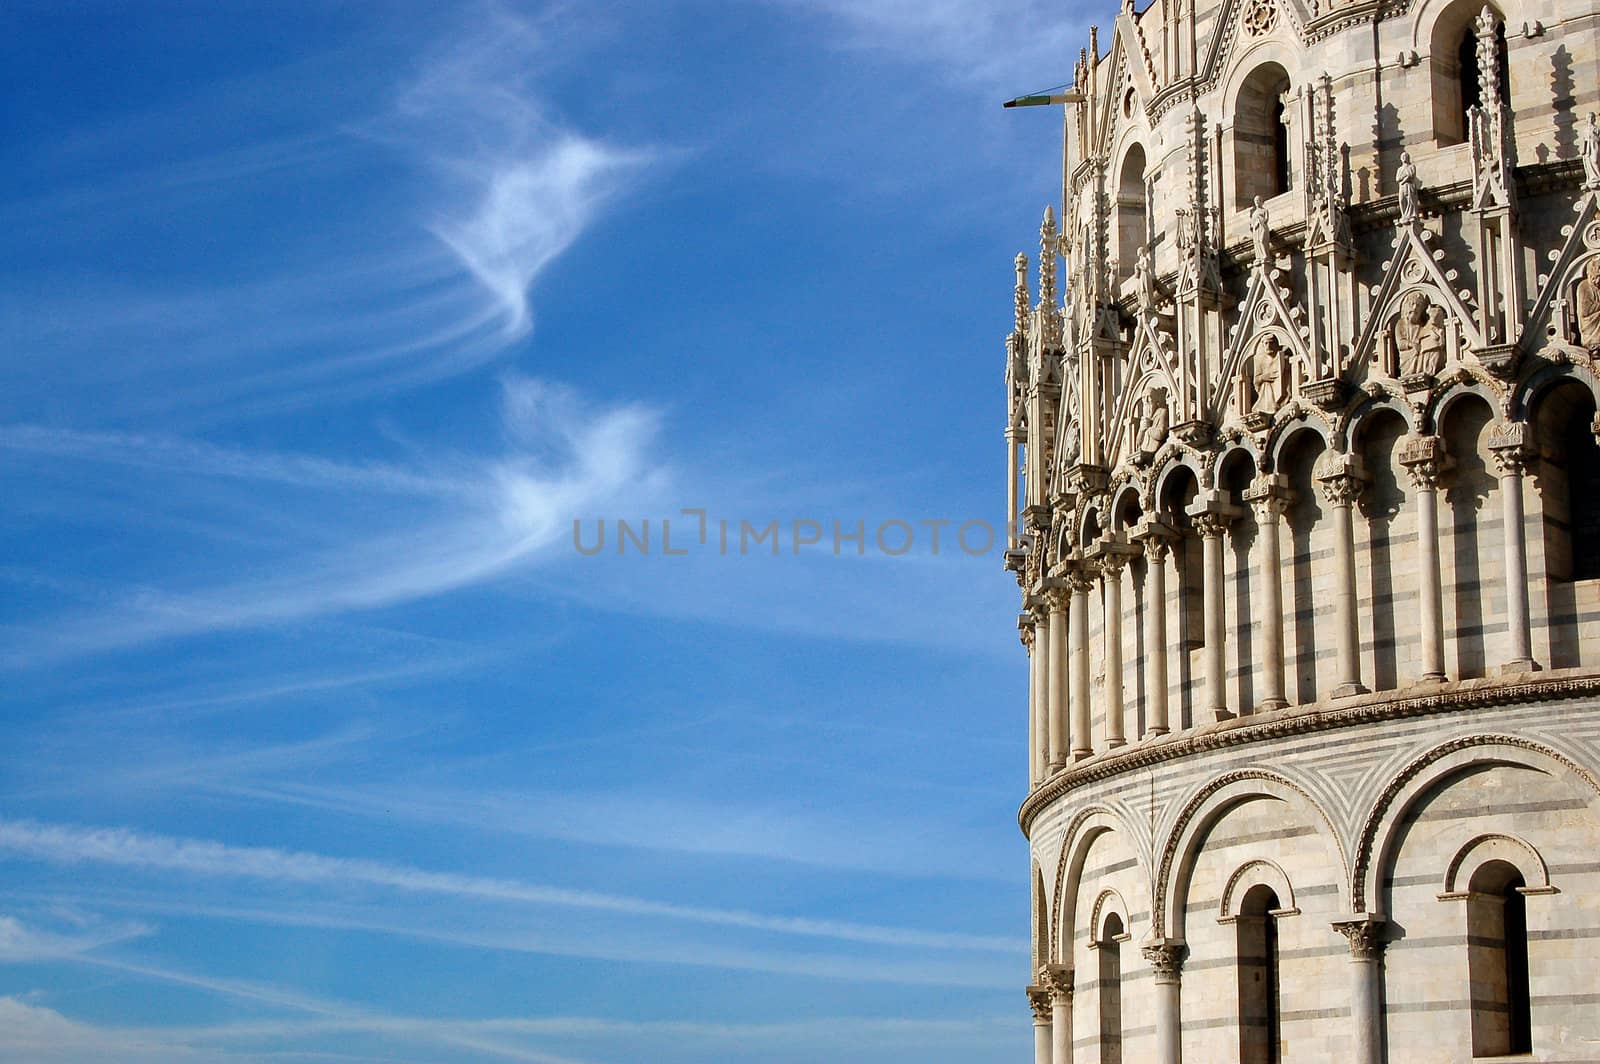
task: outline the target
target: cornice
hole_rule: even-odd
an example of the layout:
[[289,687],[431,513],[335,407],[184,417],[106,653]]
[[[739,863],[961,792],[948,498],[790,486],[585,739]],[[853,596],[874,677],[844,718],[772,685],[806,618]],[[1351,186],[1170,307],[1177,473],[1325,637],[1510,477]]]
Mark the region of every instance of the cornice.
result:
[[1038,815],[1051,805],[1079,788],[1127,773],[1219,750],[1245,747],[1261,742],[1374,723],[1485,708],[1499,705],[1559,701],[1600,695],[1600,670],[1574,669],[1549,674],[1470,680],[1422,686],[1423,693],[1382,692],[1249,715],[1166,736],[1140,745],[1119,748],[1063,769],[1029,794],[1019,809],[1018,823],[1026,837]]

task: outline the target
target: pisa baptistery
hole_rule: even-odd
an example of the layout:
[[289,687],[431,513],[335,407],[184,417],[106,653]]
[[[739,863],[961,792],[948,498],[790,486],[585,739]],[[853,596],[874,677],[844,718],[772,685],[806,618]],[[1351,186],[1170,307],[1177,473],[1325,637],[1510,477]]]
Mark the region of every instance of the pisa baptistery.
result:
[[1044,211],[1037,262],[1019,254],[1006,356],[1009,548],[1029,669],[1029,788],[1018,817],[1032,854],[1035,1058],[1048,1064],[1324,1061],[1600,1060],[1600,148],[1600,3],[1570,0],[1157,0],[1141,12],[1128,0],[1105,31],[1091,30],[1068,89],[1015,102],[1059,104],[1064,117],[1062,203]]

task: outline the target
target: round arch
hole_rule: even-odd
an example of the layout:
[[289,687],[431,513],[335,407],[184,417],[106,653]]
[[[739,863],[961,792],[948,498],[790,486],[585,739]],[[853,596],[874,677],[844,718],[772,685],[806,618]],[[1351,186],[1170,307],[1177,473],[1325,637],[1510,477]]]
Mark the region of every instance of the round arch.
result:
[[1395,858],[1399,826],[1413,807],[1435,788],[1472,767],[1498,765],[1522,766],[1568,782],[1582,796],[1592,815],[1600,818],[1600,780],[1574,760],[1548,745],[1518,736],[1492,734],[1464,736],[1439,745],[1414,758],[1391,778],[1371,808],[1358,836],[1352,878],[1352,912],[1367,912],[1381,900],[1382,876]]
[[1330,864],[1337,869],[1341,894],[1348,894],[1348,859],[1338,833],[1326,811],[1311,796],[1304,787],[1279,773],[1262,769],[1245,769],[1219,776],[1199,788],[1182,806],[1167,836],[1154,882],[1153,935],[1183,940],[1186,926],[1185,902],[1190,876],[1204,835],[1228,811],[1248,801],[1277,799],[1307,814],[1308,820],[1324,829],[1318,834],[1329,852]]
[[[1071,932],[1077,925],[1078,902],[1082,889],[1082,872],[1093,842],[1104,834],[1115,832],[1130,840],[1130,846],[1139,855],[1139,848],[1131,846],[1134,835],[1130,824],[1120,813],[1108,806],[1098,805],[1080,811],[1069,825],[1064,835],[1057,864],[1050,928],[1051,963],[1071,965]],[[1140,854],[1142,867],[1148,879],[1148,867]],[[1128,913],[1125,907],[1122,914],[1125,920]]]

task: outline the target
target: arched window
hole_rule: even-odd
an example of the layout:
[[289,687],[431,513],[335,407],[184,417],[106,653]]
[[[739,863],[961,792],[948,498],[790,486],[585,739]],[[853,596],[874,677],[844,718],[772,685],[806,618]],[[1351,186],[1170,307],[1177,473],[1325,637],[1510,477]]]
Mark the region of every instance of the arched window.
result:
[[1466,931],[1469,967],[1472,1051],[1474,1058],[1532,1052],[1527,930],[1525,898],[1518,888],[1525,886],[1522,874],[1508,862],[1491,859],[1474,872],[1468,884]]
[[[1436,141],[1443,146],[1466,141],[1470,127],[1471,108],[1485,104],[1483,79],[1478,54],[1479,45],[1477,19],[1485,8],[1481,0],[1461,0],[1443,14],[1435,24],[1431,40]],[[1491,16],[1496,19],[1495,42],[1500,102],[1510,104],[1509,60],[1503,19],[1490,7]]]
[[1540,399],[1535,418],[1542,458],[1537,470],[1543,503],[1545,554],[1550,577],[1560,580],[1585,580],[1600,577],[1600,449],[1591,427],[1597,413],[1590,391],[1578,383],[1563,383]]
[[1253,71],[1241,88],[1236,105],[1233,131],[1236,204],[1241,208],[1249,206],[1257,195],[1265,199],[1290,191],[1293,179],[1292,153],[1290,149],[1290,80],[1284,68],[1274,63],[1267,63]]
[[1236,919],[1240,1048],[1239,1064],[1279,1064],[1281,1042],[1279,1004],[1280,977],[1277,918],[1274,914],[1281,902],[1271,887],[1259,883],[1247,891],[1241,901]]
[[1118,279],[1124,281],[1133,276],[1139,251],[1148,242],[1148,218],[1147,191],[1145,183],[1146,155],[1142,147],[1136,144],[1125,155],[1119,175],[1117,190]]
[[1115,913],[1108,913],[1105,918],[1101,936],[1097,944],[1100,1030],[1099,1040],[1101,1064],[1122,1064],[1121,955],[1121,942],[1126,936],[1122,919]]

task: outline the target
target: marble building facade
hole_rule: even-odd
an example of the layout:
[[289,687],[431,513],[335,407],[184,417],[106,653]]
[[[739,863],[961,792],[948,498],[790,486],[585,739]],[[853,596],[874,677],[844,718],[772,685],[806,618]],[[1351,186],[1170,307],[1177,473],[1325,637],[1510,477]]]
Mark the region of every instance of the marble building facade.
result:
[[1032,854],[1035,1064],[1326,1061],[1600,1060],[1600,305],[1600,2],[1508,0],[1158,0],[1141,11],[1130,1],[1078,57],[1072,87],[1051,97],[1065,118],[1061,204],[1045,212],[1037,260],[1015,260],[1014,327],[1006,346],[1009,567],[1022,593],[1018,628],[1029,665],[1027,794],[1018,816]]

